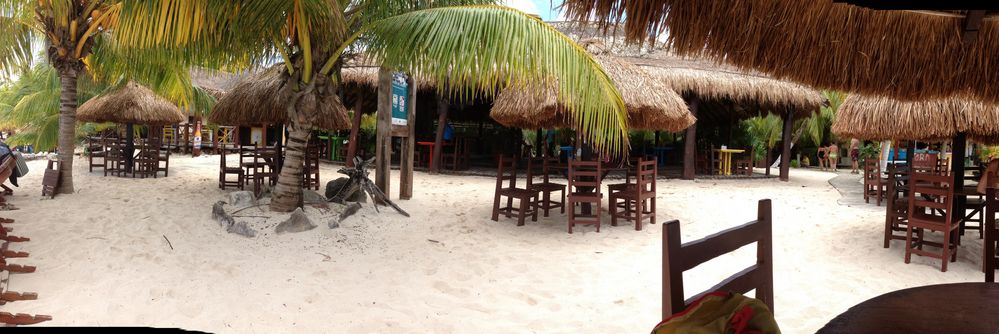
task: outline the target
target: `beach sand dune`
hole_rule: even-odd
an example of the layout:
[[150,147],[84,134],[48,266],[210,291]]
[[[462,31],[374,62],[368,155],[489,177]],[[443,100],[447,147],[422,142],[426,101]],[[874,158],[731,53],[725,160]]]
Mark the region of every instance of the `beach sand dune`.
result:
[[[835,204],[841,195],[826,182],[834,174],[794,169],[790,183],[774,180],[659,180],[658,223],[636,232],[631,223],[612,228],[607,218],[599,234],[586,225],[567,235],[564,215],[557,214],[517,227],[514,219],[489,220],[495,183],[494,178],[417,173],[414,199],[397,202],[413,215],[407,219],[387,208],[376,214],[370,204],[332,230],[321,224],[311,231],[280,235],[268,230],[253,239],[227,233],[211,218],[211,204],[227,196],[216,186],[218,156],[194,157],[172,156],[170,177],[151,179],[104,177],[101,172],[88,173],[82,160],[77,160],[75,178],[77,193],[50,199],[40,198],[43,161],[28,162],[31,170],[8,200],[20,210],[0,212],[0,216],[17,219],[14,231],[33,240],[18,247],[32,255],[13,262],[39,266],[35,274],[10,276],[10,286],[17,291],[38,291],[40,300],[5,304],[0,311],[53,314],[52,326],[81,325],[175,327],[221,333],[289,332],[332,333],[647,333],[661,319],[661,221],[680,219],[685,242],[755,219],[757,200],[770,197],[774,207],[775,312],[784,333],[811,333],[854,304],[888,291],[929,284],[980,280],[981,243],[973,231],[947,273],[940,273],[937,261],[916,257],[910,265],[903,264],[903,243],[895,240],[889,250],[882,247],[884,208],[871,205],[849,207]],[[685,273],[689,296],[750,264],[756,254],[748,247]],[[337,177],[335,165],[322,166],[323,181]]]

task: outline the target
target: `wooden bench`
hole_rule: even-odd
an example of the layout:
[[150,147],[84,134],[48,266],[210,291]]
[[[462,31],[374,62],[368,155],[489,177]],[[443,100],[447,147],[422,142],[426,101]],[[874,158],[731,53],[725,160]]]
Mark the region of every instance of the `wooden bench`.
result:
[[[772,222],[771,203],[769,199],[759,200],[757,219],[742,225],[728,229],[695,241],[681,244],[679,220],[673,220],[666,223],[663,232],[663,253],[662,257],[663,279],[662,294],[663,306],[663,319],[682,311],[692,302],[706,294],[716,291],[730,291],[744,294],[756,289],[756,298],[762,301],[773,311]],[[729,277],[711,288],[688,299],[684,299],[683,272],[724,254],[732,252],[753,242],[757,242],[757,260],[755,264]]]

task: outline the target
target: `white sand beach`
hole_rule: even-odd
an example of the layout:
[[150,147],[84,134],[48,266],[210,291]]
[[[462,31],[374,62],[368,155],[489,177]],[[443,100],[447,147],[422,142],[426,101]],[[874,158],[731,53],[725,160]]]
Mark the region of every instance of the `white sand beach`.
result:
[[[775,313],[784,333],[811,333],[854,304],[886,292],[919,285],[983,280],[978,232],[966,236],[957,261],[943,274],[937,261],[916,257],[911,264],[903,264],[903,242],[894,241],[890,249],[882,248],[884,208],[870,204],[850,207],[836,204],[841,195],[827,182],[835,174],[810,170],[791,170],[791,183],[770,179],[744,180],[659,180],[658,223],[636,232],[631,224],[613,227],[606,218],[599,234],[586,225],[567,234],[564,215],[558,214],[518,227],[514,219],[489,220],[495,178],[416,173],[414,199],[397,202],[413,215],[408,219],[386,208],[379,214],[369,205],[331,230],[322,221],[314,230],[290,234],[262,233],[253,239],[225,232],[211,217],[211,205],[227,196],[217,186],[218,156],[172,156],[169,178],[141,179],[106,177],[100,172],[88,173],[84,159],[77,157],[74,177],[78,193],[41,199],[42,160],[29,162],[31,170],[7,200],[20,210],[0,212],[0,217],[15,218],[14,234],[32,238],[31,242],[11,246],[32,256],[10,262],[38,266],[37,273],[10,275],[11,290],[37,292],[40,300],[14,302],[0,307],[2,311],[53,315],[47,326],[79,325],[172,327],[221,333],[648,333],[661,318],[661,221],[680,219],[685,242],[755,218],[757,199],[772,198],[774,211]],[[749,265],[756,253],[748,247],[684,274],[690,295]],[[339,177],[336,166],[326,164],[321,171],[323,182]],[[398,175],[394,175],[392,197],[398,197]]]

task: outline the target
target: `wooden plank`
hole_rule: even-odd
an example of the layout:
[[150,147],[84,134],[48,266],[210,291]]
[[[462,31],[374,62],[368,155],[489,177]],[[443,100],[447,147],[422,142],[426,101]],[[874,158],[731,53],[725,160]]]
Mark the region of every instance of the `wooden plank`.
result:
[[730,276],[716,285],[685,300],[684,303],[688,305],[707,294],[719,291],[730,291],[742,294],[745,294],[758,287],[753,283],[756,281],[761,281],[761,271],[758,265],[753,265],[744,269],[737,273]]
[[[964,159],[965,150],[967,141],[965,133],[961,132],[956,135],[952,140],[951,175],[953,179],[952,184],[953,189],[963,189],[964,185],[964,176],[965,172]],[[952,211],[963,217],[965,210],[967,197],[963,196],[957,196],[953,201]],[[963,233],[965,222],[961,221],[961,232]]]
[[665,223],[665,228],[663,228],[662,261],[662,303],[663,307],[662,312],[662,319],[666,319],[674,313],[681,311],[685,308],[684,294],[683,289],[683,271],[681,267],[681,248],[682,246],[680,236],[679,221],[674,219]]
[[791,155],[790,149],[791,145],[791,132],[793,125],[793,114],[791,110],[787,110],[782,117],[784,121],[782,132],[782,151],[779,175],[779,179],[786,182],[789,181],[790,155]]
[[758,287],[756,293],[756,298],[762,301],[770,307],[771,312],[775,312],[774,307],[773,275],[772,236],[772,204],[770,199],[767,199],[758,201],[758,214],[757,221],[761,224],[760,229],[764,236],[757,243],[757,264],[759,268],[758,274],[764,284]]
[[761,225],[756,221],[752,221],[705,237],[695,241],[683,244],[681,269],[686,271],[717,257],[734,251],[742,247],[760,240],[764,237]]
[[361,121],[363,104],[362,94],[359,93],[355,101],[354,112],[350,131],[350,135],[348,144],[347,153],[345,160],[347,167],[354,167],[354,159],[356,155],[358,146],[359,129]]
[[[996,264],[995,255],[996,251],[995,246],[995,242],[998,234],[994,224],[982,224],[985,230],[985,234],[983,258],[985,273],[985,282],[995,282],[995,276]],[[999,207],[999,203],[995,200],[997,191],[995,188],[987,188],[986,205],[986,210],[984,218],[984,222],[994,222],[996,219],[996,212]]]
[[[684,138],[684,154],[682,179],[693,180],[695,176],[696,152],[696,132],[699,122],[695,122],[694,124],[687,128]],[[689,99],[688,106],[691,114],[696,118],[700,102],[699,98],[695,95]]]
[[985,10],[969,10],[966,17],[965,17],[962,34],[962,43],[966,45],[974,43],[977,38],[980,27],[986,12]]
[[390,138],[391,120],[391,87],[392,73],[387,69],[383,67],[379,68],[378,82],[377,121],[376,141],[375,184],[386,195],[390,194],[391,136]]
[[412,76],[408,76],[407,81],[408,92],[407,117],[407,125],[402,147],[400,163],[400,199],[408,200],[412,198],[413,194],[414,163],[415,147],[415,131],[416,95],[415,82]]

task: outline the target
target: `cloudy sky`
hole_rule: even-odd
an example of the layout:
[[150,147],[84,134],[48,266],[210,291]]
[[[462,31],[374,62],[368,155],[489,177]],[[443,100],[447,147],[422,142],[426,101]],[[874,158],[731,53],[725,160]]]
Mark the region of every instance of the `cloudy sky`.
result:
[[562,21],[563,17],[561,13],[553,9],[562,3],[562,0],[502,0],[503,4],[531,14],[536,14],[541,16],[542,20],[547,21]]

